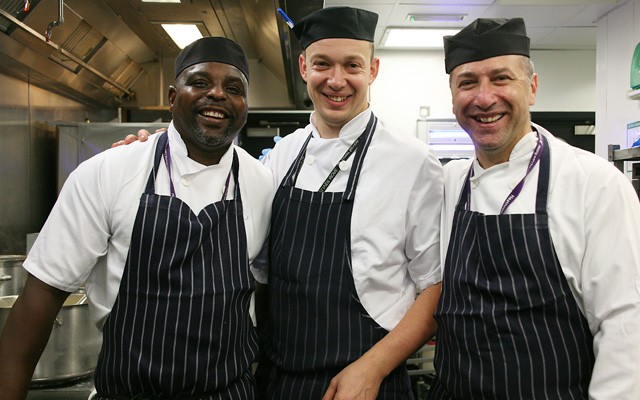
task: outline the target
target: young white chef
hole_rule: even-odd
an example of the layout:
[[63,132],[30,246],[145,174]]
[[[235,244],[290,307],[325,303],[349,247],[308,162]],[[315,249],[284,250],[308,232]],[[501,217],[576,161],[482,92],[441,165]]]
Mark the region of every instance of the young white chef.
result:
[[[369,87],[377,77],[380,61],[373,53],[373,41],[378,15],[372,12],[348,7],[331,7],[314,12],[294,24],[293,31],[305,49],[299,58],[300,71],[314,106],[309,125],[281,139],[263,161],[272,170],[279,185],[274,199],[270,235],[270,264],[268,272],[269,324],[271,335],[266,345],[267,362],[261,363],[257,376],[261,395],[269,399],[318,399],[323,398],[412,399],[410,384],[403,361],[435,333],[433,314],[439,291],[439,241],[440,207],[443,194],[441,165],[425,144],[413,137],[394,131],[377,118],[368,103]],[[393,96],[403,97],[401,93],[389,93]],[[416,291],[422,291],[415,303]]]

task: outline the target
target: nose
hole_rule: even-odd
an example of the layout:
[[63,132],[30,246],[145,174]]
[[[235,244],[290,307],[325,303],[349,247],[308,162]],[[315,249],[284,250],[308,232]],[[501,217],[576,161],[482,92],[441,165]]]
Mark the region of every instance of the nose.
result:
[[474,97],[474,102],[479,108],[483,109],[487,109],[491,107],[496,101],[494,89],[490,82],[486,81],[481,81],[478,86],[476,93]]
[[339,89],[345,86],[346,82],[345,77],[345,71],[340,66],[333,68],[327,83],[333,89]]
[[220,85],[212,85],[209,89],[207,96],[216,99],[222,99],[226,98],[226,92],[222,86]]

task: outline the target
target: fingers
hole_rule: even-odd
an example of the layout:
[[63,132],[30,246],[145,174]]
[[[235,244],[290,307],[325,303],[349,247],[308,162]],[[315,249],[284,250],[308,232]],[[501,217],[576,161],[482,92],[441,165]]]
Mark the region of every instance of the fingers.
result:
[[123,145],[125,145],[125,141],[123,140],[119,140],[119,141],[112,143],[111,148],[113,148]]
[[322,398],[322,400],[333,400],[335,395],[337,391],[337,385],[336,385],[333,380],[332,380],[327,390]]
[[124,144],[127,145],[132,143],[138,140],[138,137],[132,134],[130,134],[126,136],[124,140]]

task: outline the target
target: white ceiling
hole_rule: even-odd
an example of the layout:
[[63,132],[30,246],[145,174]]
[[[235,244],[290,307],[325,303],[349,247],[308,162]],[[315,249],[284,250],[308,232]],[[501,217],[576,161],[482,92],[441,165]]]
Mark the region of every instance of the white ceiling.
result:
[[[546,0],[325,0],[325,7],[342,5],[362,8],[378,13],[379,17],[375,40],[376,47],[382,48],[381,39],[387,27],[410,27],[461,28],[480,17],[487,18],[499,18],[524,17],[532,49],[596,49],[597,20],[629,0],[566,0],[561,2]],[[426,14],[467,14],[461,23],[411,22],[406,18],[409,13]]]

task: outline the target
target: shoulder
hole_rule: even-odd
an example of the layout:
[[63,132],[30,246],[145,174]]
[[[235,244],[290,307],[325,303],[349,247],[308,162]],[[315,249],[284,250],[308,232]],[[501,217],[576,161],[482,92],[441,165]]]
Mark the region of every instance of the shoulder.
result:
[[258,176],[264,178],[269,178],[272,174],[269,168],[268,168],[262,163],[242,148],[234,145],[234,148],[238,156],[240,166],[240,170],[249,173],[254,174]]
[[386,125],[383,120],[378,120],[378,124],[371,145],[374,152],[378,147],[382,151],[400,155],[404,162],[412,163],[429,164],[437,164],[440,169],[440,162],[427,144],[416,137],[401,131],[391,126]]
[[299,129],[283,137],[266,156],[263,160],[265,165],[271,169],[276,175],[280,174],[284,174],[297,155],[311,131],[311,126],[306,126],[308,127]]
[[157,141],[160,135],[151,135],[146,142],[135,142],[129,145],[112,148],[103,151],[83,162],[68,176],[72,180],[92,180],[97,179],[103,182],[117,183],[119,185],[123,185],[140,174],[150,171],[151,169]]
[[549,143],[551,154],[551,158],[552,180],[554,173],[558,174],[563,178],[568,178],[568,174],[573,175],[575,180],[581,181],[585,183],[591,182],[595,183],[600,182],[604,179],[613,180],[623,179],[628,180],[624,175],[607,160],[595,154],[570,145],[548,133],[545,133]]
[[263,164],[251,155],[245,150],[237,146],[233,146],[238,156],[239,164],[239,169],[240,179],[251,188],[252,193],[263,192],[267,195],[270,195],[274,189],[274,184],[273,175],[270,169]]

